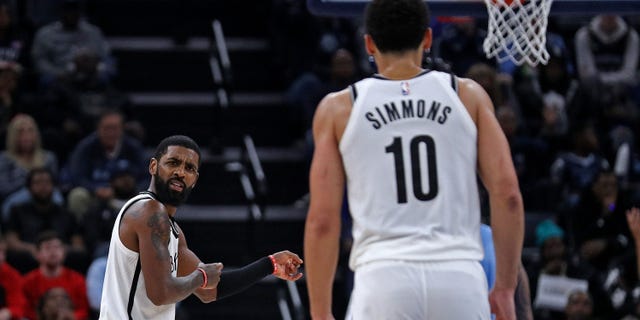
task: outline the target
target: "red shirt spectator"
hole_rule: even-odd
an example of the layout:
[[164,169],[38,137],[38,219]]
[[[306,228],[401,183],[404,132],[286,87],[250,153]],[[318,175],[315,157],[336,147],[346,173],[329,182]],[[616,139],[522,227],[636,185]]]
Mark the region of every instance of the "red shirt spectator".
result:
[[24,292],[27,299],[27,308],[25,312],[26,317],[33,320],[37,319],[36,314],[37,302],[47,290],[56,287],[61,287],[66,290],[74,305],[74,313],[77,320],[88,319],[89,306],[86,291],[85,279],[83,275],[63,266],[64,256],[64,249],[61,239],[53,232],[44,232],[36,242],[38,259],[40,267],[28,273],[24,277]]
[[4,240],[0,239],[0,290],[4,292],[4,297],[0,301],[0,319],[22,319],[26,302],[23,292],[23,279],[20,273],[15,269],[5,262],[5,257],[6,245]]

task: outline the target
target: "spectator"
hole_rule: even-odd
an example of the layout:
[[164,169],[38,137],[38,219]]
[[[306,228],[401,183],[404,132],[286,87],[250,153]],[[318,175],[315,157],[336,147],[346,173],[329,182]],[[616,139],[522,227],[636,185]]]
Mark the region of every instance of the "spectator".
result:
[[87,295],[91,314],[95,316],[95,315],[99,315],[104,279],[106,271],[107,260],[106,251],[104,256],[100,256],[93,260],[88,269],[86,278],[87,290]]
[[[94,67],[103,81],[108,81],[115,71],[108,44],[99,28],[89,23],[81,18],[81,6],[79,0],[64,0],[62,4],[62,12],[60,20],[44,26],[37,31],[33,43],[32,56],[36,71],[39,75],[41,82],[45,87],[71,70],[83,73]],[[87,62],[98,61],[95,65]]]
[[89,251],[96,257],[106,255],[111,236],[113,225],[120,210],[127,200],[133,197],[138,191],[135,178],[134,173],[130,168],[122,168],[113,173],[110,184],[113,191],[112,196],[107,199],[102,199],[97,201],[93,204],[85,215],[83,222],[84,240],[85,238]]
[[542,109],[540,130],[536,134],[545,139],[549,144],[551,148],[550,153],[554,154],[566,145],[566,137],[568,133],[569,125],[568,109],[570,104],[573,103],[578,87],[578,83],[574,78],[574,72],[570,56],[563,39],[558,35],[552,33],[548,33],[547,49],[550,55],[548,63],[538,65],[538,73],[537,80],[539,84],[540,92],[542,99]]
[[522,130],[519,129],[519,120],[513,108],[509,107],[501,107],[496,109],[496,117],[509,143],[512,156],[517,175],[522,189],[527,190],[533,187],[540,179],[544,172],[548,167],[550,161],[547,157],[548,153],[548,149],[547,144],[543,140],[523,134]]
[[565,320],[593,320],[593,301],[591,297],[588,292],[582,291],[573,291],[569,296],[567,300],[567,304],[565,308]]
[[19,28],[14,14],[8,0],[4,0],[0,2],[0,61],[18,63],[24,65],[28,62],[28,55],[24,53],[27,52],[28,41],[26,33]]
[[[592,295],[603,298],[599,300],[604,303],[606,295],[601,289],[601,285],[597,274],[594,269],[572,254],[565,244],[565,234],[564,230],[551,220],[544,220],[536,226],[535,232],[536,238],[536,244],[540,250],[540,260],[528,265],[529,270],[528,274],[532,283],[531,290],[532,297],[536,297],[541,275],[563,276],[569,278],[586,280],[589,284],[589,289]],[[536,319],[554,319],[561,318],[561,312],[552,310],[545,307],[537,307],[535,310]],[[609,305],[603,304],[598,306],[600,314],[604,313],[609,310]]]
[[582,259],[602,272],[606,270],[612,260],[621,256],[630,245],[631,237],[625,218],[625,211],[631,207],[632,201],[629,194],[619,188],[615,174],[609,171],[604,171],[599,173],[581,198],[576,208],[564,214],[575,245]]
[[495,68],[485,63],[475,63],[469,67],[469,68],[465,76],[475,81],[482,86],[489,95],[496,109],[502,107],[509,107],[516,108],[518,107],[514,98],[511,86],[511,80],[509,76],[498,74]]
[[448,62],[452,67],[453,73],[460,75],[466,74],[471,66],[481,62],[492,66],[496,66],[494,62],[486,58],[483,48],[483,43],[486,36],[486,31],[478,28],[477,20],[471,17],[466,17],[455,19],[452,23],[443,27],[441,39],[435,44],[436,56],[441,58]]
[[18,80],[22,72],[22,68],[19,64],[12,62],[0,61],[0,139],[4,140],[9,122],[10,122],[13,117],[24,109],[18,101],[18,98],[16,92]]
[[64,288],[60,287],[53,287],[55,288],[48,289],[42,296],[38,302],[37,309],[37,320],[76,320],[77,318],[74,313],[73,303]]
[[600,143],[593,124],[589,123],[574,124],[571,130],[571,149],[558,155],[551,165],[551,172],[550,176],[553,184],[560,188],[560,204],[558,209],[564,210],[573,208],[579,201],[581,193],[590,186],[598,174],[603,170],[609,169],[609,164],[607,160],[601,156],[600,149]]
[[51,152],[42,148],[40,135],[38,127],[34,120],[31,116],[24,114],[19,114],[14,117],[9,124],[6,140],[6,150],[0,154],[0,200],[4,200],[8,195],[24,186],[26,177],[29,171],[34,168],[47,168],[55,177],[58,170],[58,165],[56,156]]
[[63,288],[69,296],[72,302],[75,318],[79,320],[87,319],[89,310],[86,292],[86,286],[85,279],[83,275],[64,266],[65,250],[62,241],[55,232],[44,232],[40,234],[36,243],[39,268],[30,272],[25,275],[24,289],[28,304],[26,315],[28,319],[35,320],[38,308],[37,303],[49,289],[57,287]]
[[588,100],[583,105],[579,104],[574,107],[578,109],[582,109],[602,119],[599,126],[607,132],[617,125],[621,124],[634,126],[638,118],[637,108],[632,101],[631,90],[637,83],[636,75],[640,52],[640,43],[638,33],[629,26],[620,16],[612,15],[598,15],[592,19],[590,23],[577,31],[575,38],[576,60],[579,79]]
[[613,15],[599,15],[594,17],[588,25],[581,28],[577,31],[575,39],[576,55],[579,79],[584,83],[598,82],[611,87],[634,85],[636,81],[635,73],[637,69],[640,50],[639,34],[619,16]]
[[110,184],[111,177],[114,172],[123,168],[127,168],[134,174],[139,191],[144,189],[143,184],[147,182],[147,162],[143,147],[139,141],[126,135],[123,130],[123,115],[115,111],[107,111],[99,117],[96,131],[79,142],[70,157],[67,167],[71,180],[72,186],[77,187],[68,194],[69,209],[79,218],[85,214],[93,200],[107,200],[113,197],[114,191]]
[[4,239],[0,237],[0,290],[2,293],[0,296],[0,320],[21,319],[26,305],[26,302],[23,291],[23,278],[19,272],[6,262],[6,243]]
[[64,243],[70,246],[73,267],[82,270],[84,251],[84,243],[74,216],[63,207],[54,203],[52,199],[52,192],[54,187],[53,178],[49,171],[40,168],[32,170],[27,177],[27,183],[32,200],[12,208],[10,218],[5,230],[10,252],[11,261],[15,263],[17,268],[20,261],[23,265],[18,268],[22,271],[29,270],[34,261],[32,257],[37,257],[36,242],[38,235],[42,232],[50,229],[54,230],[63,237]]
[[612,262],[606,276],[604,286],[609,294],[610,301],[615,308],[615,314],[619,319],[626,315],[623,320],[636,320],[640,318],[640,284],[638,280],[640,279],[640,271],[638,261],[640,258],[640,211],[636,206],[626,211],[626,221],[632,236],[633,248],[629,250],[625,256]]
[[54,119],[71,121],[75,121],[81,132],[86,133],[92,130],[91,125],[96,122],[101,114],[109,110],[128,111],[129,101],[126,95],[117,90],[110,82],[104,81],[98,69],[99,63],[98,57],[87,52],[74,61],[76,67],[66,72],[63,77],[50,86],[44,95],[44,103],[47,114],[60,113],[59,115],[53,115]]
[[357,72],[353,54],[347,49],[341,48],[336,50],[331,56],[330,62],[328,66],[318,68],[315,72],[305,72],[295,80],[293,82],[287,91],[286,97],[287,103],[293,110],[293,114],[302,114],[302,121],[298,120],[295,123],[303,123],[305,132],[310,130],[313,117],[316,108],[321,99],[330,92],[341,90],[347,87],[357,79]]
[[523,117],[526,121],[525,125],[530,135],[536,136],[540,134],[545,138],[551,138],[553,144],[560,143],[568,128],[568,120],[566,116],[566,106],[575,94],[578,82],[573,80],[573,68],[569,52],[564,41],[560,35],[547,31],[546,49],[549,53],[549,61],[545,64],[539,64],[536,68],[525,64],[513,69],[513,90]]

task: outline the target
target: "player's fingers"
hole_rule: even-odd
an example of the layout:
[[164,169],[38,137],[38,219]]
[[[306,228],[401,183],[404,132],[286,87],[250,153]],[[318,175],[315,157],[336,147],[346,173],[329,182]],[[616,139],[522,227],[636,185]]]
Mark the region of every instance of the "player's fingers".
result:
[[284,250],[283,253],[285,253],[288,257],[289,259],[293,259],[293,261],[300,263],[302,263],[302,259],[296,254],[287,250]]
[[293,264],[288,264],[286,267],[287,273],[292,274],[294,274],[298,272],[298,266],[297,266]]
[[292,262],[299,264],[302,264],[303,262],[303,261],[298,255],[294,253],[290,253],[291,255],[292,260],[293,258]]
[[292,275],[290,275],[292,274],[288,275],[288,280],[293,281],[295,281],[301,278],[304,275],[301,273],[297,273]]

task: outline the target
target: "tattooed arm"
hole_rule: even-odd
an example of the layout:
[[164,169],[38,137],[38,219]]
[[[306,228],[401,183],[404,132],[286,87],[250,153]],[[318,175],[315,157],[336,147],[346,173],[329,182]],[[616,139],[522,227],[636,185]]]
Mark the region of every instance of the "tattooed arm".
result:
[[[173,303],[183,300],[203,284],[203,275],[199,270],[195,270],[188,274],[174,278],[171,273],[171,258],[167,247],[170,235],[170,220],[165,208],[160,202],[153,200],[148,200],[132,206],[124,216],[120,229],[120,236],[126,246],[135,251],[139,252],[142,272],[145,282],[147,295],[154,304],[161,305]],[[219,280],[220,270],[223,268],[221,264],[200,265],[208,273],[208,288],[215,288]]]

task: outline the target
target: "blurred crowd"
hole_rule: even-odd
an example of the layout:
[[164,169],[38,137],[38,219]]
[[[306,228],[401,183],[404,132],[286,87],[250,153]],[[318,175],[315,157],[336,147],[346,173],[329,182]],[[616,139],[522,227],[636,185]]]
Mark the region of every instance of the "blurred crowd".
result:
[[[600,14],[573,28],[551,19],[547,36],[548,64],[534,67],[500,63],[486,58],[482,48],[486,22],[470,17],[440,18],[433,20],[434,47],[424,55],[424,68],[448,71],[474,80],[484,87],[495,105],[497,117],[509,141],[529,220],[523,265],[529,281],[535,319],[640,319],[640,283],[636,249],[640,243],[640,219],[631,208],[640,205],[640,141],[635,140],[640,126],[638,71],[640,52],[636,18]],[[146,187],[147,156],[144,145],[144,129],[130,117],[131,104],[126,94],[113,86],[118,67],[100,28],[86,19],[79,0],[39,1],[0,0],[0,219],[0,319],[92,319],[98,314],[105,257],[115,216],[125,200]],[[376,70],[362,49],[362,31],[358,19],[313,17],[307,10],[304,1],[273,0],[269,21],[273,75],[287,87],[284,93],[290,119],[308,153],[314,147],[309,131],[316,105],[326,93],[341,89]],[[558,278],[570,279],[576,289],[556,301],[544,294],[544,282]],[[345,233],[344,249],[347,253],[349,234]]]

